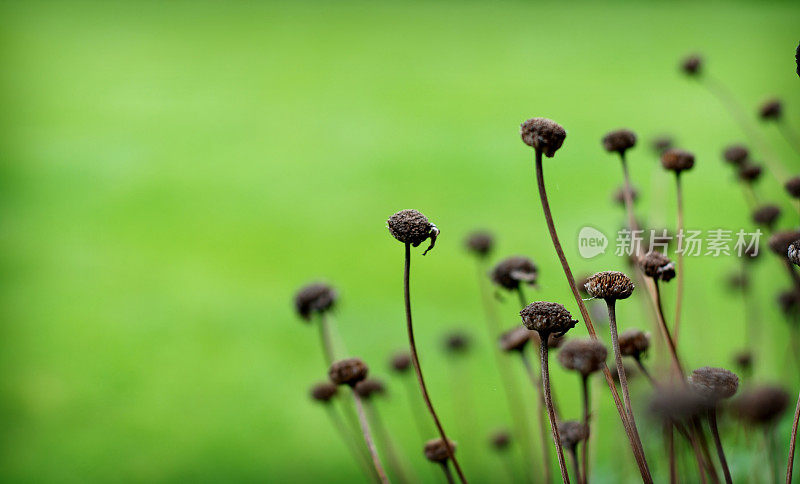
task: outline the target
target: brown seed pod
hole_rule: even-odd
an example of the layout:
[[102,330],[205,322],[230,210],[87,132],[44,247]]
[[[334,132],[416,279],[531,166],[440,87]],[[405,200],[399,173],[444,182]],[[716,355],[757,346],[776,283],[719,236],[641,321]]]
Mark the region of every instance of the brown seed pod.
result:
[[588,279],[585,287],[589,295],[593,297],[608,300],[621,300],[630,297],[634,289],[634,285],[631,279],[622,272],[614,271],[604,271],[595,274]]
[[661,156],[661,161],[662,165],[665,169],[679,173],[683,171],[691,169],[694,165],[695,161],[694,155],[690,152],[676,148],[672,148],[663,152]]
[[790,244],[787,250],[787,255],[790,262],[796,265],[800,266],[800,240],[796,240]]
[[[625,186],[621,186],[616,191],[613,196],[613,200],[618,204],[625,207],[626,202],[625,198],[626,190]],[[630,193],[631,199],[634,203],[637,201],[639,193],[635,187],[631,186]]]
[[789,402],[789,394],[781,388],[776,386],[765,385],[758,387],[749,389],[742,393],[738,398],[733,401],[733,407],[736,414],[742,419],[750,424],[759,425],[766,425],[777,421],[787,409]]
[[607,357],[607,350],[601,342],[591,339],[573,339],[566,342],[559,351],[557,356],[558,360],[564,368],[575,371],[586,377],[594,372],[600,370]]
[[630,356],[638,360],[642,355],[646,353],[649,348],[650,342],[650,334],[637,329],[628,329],[618,334],[618,338],[620,349],[620,353],[624,356]]
[[338,390],[336,385],[332,383],[328,382],[324,382],[316,384],[312,387],[310,391],[310,395],[313,400],[325,403],[330,401],[337,393]]
[[[433,439],[425,443],[424,448],[424,454],[427,459],[432,462],[442,463],[447,461],[449,458],[448,450],[444,440],[439,438]],[[456,442],[450,441],[449,446],[451,451],[455,454],[456,446]]]
[[566,132],[564,128],[550,119],[538,117],[529,119],[521,124],[520,134],[524,143],[540,151],[546,156],[552,158],[557,150],[561,147],[566,136]]
[[528,305],[520,311],[523,324],[530,330],[537,331],[540,335],[561,334],[566,333],[569,329],[573,328],[578,321],[573,319],[568,310],[562,305],[557,303],[538,301]]
[[511,442],[511,436],[509,432],[504,430],[500,430],[493,433],[490,437],[490,443],[492,448],[498,451],[502,451],[506,449],[510,446]]
[[524,327],[519,326],[503,333],[499,339],[499,343],[502,350],[506,352],[519,351],[523,351],[525,346],[531,339],[532,332]]
[[796,199],[800,199],[800,176],[796,176],[791,178],[786,182],[784,186],[787,192],[791,197]]
[[698,415],[708,408],[703,398],[689,386],[678,383],[665,383],[657,386],[656,390],[653,394],[650,401],[649,409],[652,415],[666,421],[678,422],[692,417]]
[[521,283],[525,283],[533,286],[536,282],[538,274],[538,268],[532,260],[523,256],[514,256],[503,260],[496,265],[491,273],[491,278],[494,283],[510,291],[518,289]]
[[430,246],[424,251],[423,256],[433,248],[437,237],[440,232],[436,225],[430,222],[425,215],[416,210],[405,209],[393,214],[387,221],[388,228],[392,236],[401,242],[410,244],[415,248],[430,237]]
[[305,321],[309,321],[314,313],[320,314],[328,311],[333,308],[338,297],[337,293],[331,286],[321,283],[312,283],[302,288],[296,293],[294,303],[297,314]]
[[778,206],[771,204],[765,204],[753,211],[752,218],[753,222],[771,229],[776,222],[780,215],[781,211]]
[[782,104],[780,100],[774,98],[768,100],[761,105],[759,109],[759,114],[762,120],[780,120],[782,113]]
[[398,373],[404,373],[410,368],[411,364],[411,360],[410,356],[408,352],[402,351],[395,354],[391,356],[390,361],[390,365],[391,369]]
[[748,350],[743,350],[734,354],[733,360],[736,366],[740,371],[745,373],[749,372],[752,368],[753,360],[753,354]]
[[661,253],[656,251],[651,251],[640,258],[639,264],[642,270],[647,276],[657,280],[661,280],[667,282],[676,276],[676,271],[673,262],[667,257]]
[[444,343],[445,350],[449,353],[454,354],[463,354],[469,349],[470,343],[469,335],[460,331],[455,331],[445,336]]
[[681,70],[686,74],[690,76],[697,76],[700,74],[702,65],[702,60],[700,56],[696,55],[690,55],[682,60],[681,65]]
[[494,245],[494,238],[489,232],[483,231],[475,231],[467,236],[465,240],[465,245],[468,251],[474,254],[480,258],[485,258],[490,254]]
[[574,452],[576,446],[588,437],[588,430],[583,423],[576,421],[564,421],[558,423],[558,428],[562,445],[567,448],[572,450]]
[[748,161],[741,164],[738,171],[738,175],[741,180],[747,183],[753,183],[757,181],[760,177],[762,173],[762,169],[761,166]]
[[637,139],[636,135],[631,130],[624,129],[608,132],[602,139],[602,144],[605,150],[611,152],[616,152],[623,156],[625,151],[635,146]]
[[663,135],[657,137],[652,140],[652,147],[659,155],[668,149],[672,148],[674,144],[674,140],[669,136]]
[[749,156],[749,151],[744,145],[734,144],[736,145],[731,145],[725,148],[723,152],[723,157],[725,161],[733,165],[739,166],[747,160]]
[[718,401],[732,397],[736,392],[738,388],[739,380],[738,376],[729,370],[722,368],[703,367],[693,371],[689,378],[689,381],[695,391],[708,402],[714,404]]
[[380,395],[385,394],[386,390],[385,386],[382,381],[373,378],[369,378],[358,382],[355,386],[354,389],[359,396],[363,398],[368,399],[375,395]]
[[789,246],[794,242],[800,238],[800,231],[794,230],[775,232],[768,240],[768,244],[771,250],[776,254],[782,257],[787,257]]
[[350,358],[337,361],[332,364],[329,370],[329,377],[332,382],[338,385],[347,385],[354,386],[359,382],[366,378],[368,371],[367,365],[360,358]]

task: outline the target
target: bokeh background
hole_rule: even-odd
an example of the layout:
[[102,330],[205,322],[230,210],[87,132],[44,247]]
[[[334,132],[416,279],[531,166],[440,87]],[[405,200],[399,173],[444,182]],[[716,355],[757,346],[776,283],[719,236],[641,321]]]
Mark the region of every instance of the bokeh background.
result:
[[[576,232],[587,223],[612,235],[625,219],[610,197],[622,178],[618,161],[601,150],[599,138],[612,128],[629,127],[640,135],[640,145],[629,154],[632,178],[643,193],[638,214],[652,225],[674,227],[674,189],[646,141],[664,132],[697,154],[697,167],[684,178],[689,228],[752,228],[748,208],[719,150],[745,136],[716,100],[677,70],[679,58],[694,51],[704,54],[708,70],[725,82],[754,118],[757,104],[773,94],[785,100],[787,122],[800,128],[800,88],[793,57],[800,32],[800,6],[795,2],[283,2],[28,2],[0,3],[0,148],[2,231],[0,374],[2,429],[0,479],[21,482],[207,481],[348,482],[364,480],[322,412],[307,396],[308,386],[326,376],[315,329],[296,318],[291,305],[294,290],[312,279],[332,282],[342,295],[334,318],[341,352],[362,357],[390,384],[380,411],[420,479],[440,478],[424,460],[399,379],[388,375],[386,356],[406,344],[402,300],[402,246],[388,235],[384,220],[400,208],[418,208],[441,228],[442,236],[429,256],[414,255],[412,291],[420,351],[435,403],[459,445],[465,471],[480,483],[498,477],[501,462],[487,450],[486,435],[507,420],[485,330],[474,261],[462,249],[463,236],[476,227],[496,232],[496,257],[521,253],[535,258],[542,272],[536,299],[560,301],[577,314],[546,231],[532,176],[532,151],[518,140],[518,123],[531,116],[553,117],[569,130],[564,147],[545,169],[559,231],[576,273],[627,268],[613,253],[583,261],[576,252]],[[745,345],[742,301],[723,282],[739,263],[732,257],[687,259],[687,293],[681,351],[689,366],[731,366],[731,354]],[[767,256],[757,264],[760,336],[755,380],[778,381],[795,394],[799,380],[788,351],[788,331],[773,300],[789,283],[776,257]],[[595,482],[636,481],[636,470],[604,384],[597,380]],[[762,449],[734,431],[729,452],[735,474],[750,475]],[[554,390],[565,413],[578,417],[578,378],[554,367]],[[784,206],[780,228],[796,226],[797,213],[773,178],[765,175],[756,189],[762,198]],[[473,335],[473,352],[457,361],[443,355],[441,336],[456,327]],[[758,127],[789,172],[800,172],[798,157],[771,126]],[[638,295],[619,307],[621,327],[652,328]],[[641,418],[655,473],[664,476],[659,428]],[[518,324],[516,299],[508,296],[498,304],[504,327]],[[647,385],[640,381],[634,391],[643,407]],[[670,315],[674,287],[665,289]],[[780,423],[781,446],[790,422]]]

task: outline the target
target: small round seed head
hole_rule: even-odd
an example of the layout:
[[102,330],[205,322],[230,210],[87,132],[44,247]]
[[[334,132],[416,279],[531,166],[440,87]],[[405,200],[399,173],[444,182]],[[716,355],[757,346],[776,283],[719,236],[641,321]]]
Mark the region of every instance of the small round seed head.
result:
[[508,431],[502,430],[498,430],[493,433],[490,437],[490,443],[492,448],[498,451],[502,451],[506,449],[510,446],[511,442],[511,435]]
[[634,289],[634,285],[631,279],[621,272],[615,271],[604,271],[595,274],[588,279],[585,287],[589,295],[593,297],[608,300],[621,300],[630,297]]
[[328,311],[333,308],[338,297],[337,293],[331,286],[320,283],[312,283],[301,288],[295,295],[294,303],[296,311],[301,318],[306,321],[310,320],[313,314],[317,313],[320,314]]
[[410,368],[411,364],[411,360],[410,356],[408,352],[402,351],[403,352],[398,352],[391,356],[390,361],[390,366],[392,370],[398,373],[405,373]]
[[552,158],[557,150],[561,147],[566,136],[566,132],[564,128],[550,119],[538,117],[529,119],[521,124],[520,134],[524,143],[540,151],[546,156]]
[[750,280],[747,274],[739,272],[734,272],[728,276],[727,281],[730,288],[734,290],[742,290],[746,289],[750,287]]
[[[564,335],[559,336],[555,334],[551,334],[548,338],[548,349],[558,349],[569,339]],[[528,331],[530,337],[531,343],[537,347],[539,347],[541,343],[541,339],[538,332],[534,331]]]
[[359,382],[366,378],[368,371],[367,365],[360,358],[350,358],[337,361],[332,364],[329,370],[329,377],[332,382],[338,385],[347,385],[354,386]]
[[[626,190],[625,186],[620,186],[616,191],[613,196],[614,201],[621,206],[625,206],[626,202],[625,198]],[[639,195],[638,191],[635,187],[631,186],[630,191],[631,200],[635,203],[637,200]]]
[[387,391],[382,381],[373,378],[369,378],[358,382],[354,388],[355,392],[362,398],[368,399],[375,395],[382,395]]
[[449,353],[454,354],[462,354],[468,351],[470,344],[470,338],[466,333],[459,331],[455,331],[445,336],[444,343],[445,350]]
[[668,149],[672,148],[674,144],[674,141],[672,137],[664,135],[654,138],[652,142],[652,147],[659,155]]
[[566,342],[559,351],[557,358],[561,365],[567,369],[575,371],[586,377],[594,372],[600,370],[607,357],[607,350],[601,342],[591,339],[573,339]]
[[506,352],[519,351],[523,351],[525,346],[531,339],[532,332],[522,326],[518,326],[501,334],[499,341],[501,349]]
[[661,156],[661,161],[662,165],[665,169],[679,173],[683,171],[691,169],[694,165],[695,161],[694,155],[690,152],[676,148],[672,148],[663,152]]
[[780,215],[781,211],[778,206],[771,204],[767,204],[758,208],[753,212],[752,217],[753,222],[771,229],[776,222]]
[[658,386],[651,399],[649,409],[653,415],[666,421],[670,421],[677,422],[698,415],[707,408],[704,400],[698,393],[688,386],[681,383],[666,383]]
[[753,388],[742,393],[733,403],[734,409],[737,415],[745,421],[755,425],[765,425],[774,422],[780,418],[787,409],[789,402],[789,394],[781,388],[776,386],[767,385]]
[[468,251],[474,254],[480,258],[485,258],[491,253],[494,243],[494,238],[489,232],[483,231],[477,231],[468,235],[465,241],[465,245]]
[[602,139],[602,143],[605,150],[611,152],[616,152],[622,155],[627,150],[635,146],[637,139],[636,135],[632,131],[625,129],[608,132]]
[[573,328],[578,321],[573,319],[568,310],[562,305],[557,303],[538,301],[528,305],[520,311],[523,324],[529,329],[546,335],[566,333],[569,329]]
[[789,179],[784,185],[787,192],[791,197],[796,199],[800,199],[800,176],[796,176]]
[[569,449],[574,450],[577,445],[588,437],[588,430],[583,423],[576,421],[566,421],[558,423],[558,428],[561,444]]
[[760,106],[759,110],[759,114],[762,120],[780,120],[782,113],[782,104],[780,100],[776,99],[769,99]]
[[796,265],[800,266],[800,240],[796,240],[790,244],[787,250],[787,255],[790,262]]
[[690,76],[697,76],[700,74],[702,66],[702,60],[700,56],[696,55],[690,55],[682,60],[681,64],[681,68],[684,73]]
[[642,355],[646,353],[649,348],[650,342],[650,334],[637,329],[627,329],[619,334],[618,339],[620,349],[620,353],[624,356],[630,356],[638,360]]
[[729,370],[722,368],[703,367],[693,371],[689,378],[690,383],[696,392],[706,399],[709,403],[714,404],[718,401],[732,397],[736,392],[738,388],[739,380],[738,376]]
[[520,256],[514,256],[503,260],[494,267],[491,273],[491,277],[494,283],[510,291],[518,289],[521,283],[525,283],[533,286],[536,282],[538,274],[538,268],[532,260],[526,257]]
[[[440,463],[446,462],[449,458],[448,449],[443,439],[439,438],[437,439],[432,439],[425,443],[424,448],[424,456],[430,461]],[[455,453],[456,447],[456,443],[450,440],[449,446],[452,452]]]
[[330,401],[337,393],[337,387],[335,384],[328,382],[323,382],[317,384],[312,387],[310,391],[310,395],[313,400],[325,403]]
[[748,159],[749,155],[749,151],[744,145],[737,144],[731,145],[725,148],[723,152],[723,157],[725,161],[733,165],[739,166]]
[[736,365],[737,369],[744,373],[748,372],[752,369],[753,361],[753,355],[751,351],[747,350],[743,350],[734,354],[733,359],[734,364]]
[[775,232],[768,240],[768,244],[771,250],[776,254],[783,257],[787,257],[789,246],[794,242],[800,238],[800,231],[794,230]]
[[393,214],[387,221],[389,231],[394,238],[401,242],[410,244],[414,247],[418,246],[427,239],[431,239],[430,245],[423,254],[424,255],[433,248],[437,237],[439,233],[439,229],[427,219],[427,217],[418,211],[406,209]]
[[649,277],[667,282],[675,277],[676,271],[674,264],[668,257],[657,251],[651,251],[641,257],[639,264],[644,273]]
[[757,181],[760,177],[762,173],[762,169],[760,165],[755,164],[748,161],[742,163],[738,171],[738,175],[741,180],[747,183],[753,183]]

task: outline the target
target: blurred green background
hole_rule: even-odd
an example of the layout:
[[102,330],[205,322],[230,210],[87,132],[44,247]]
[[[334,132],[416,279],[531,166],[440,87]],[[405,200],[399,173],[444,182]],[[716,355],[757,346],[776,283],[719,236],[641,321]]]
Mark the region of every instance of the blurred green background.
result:
[[[364,480],[321,411],[306,395],[310,384],[326,377],[315,329],[296,319],[291,304],[294,291],[309,280],[329,280],[342,294],[334,321],[348,354],[362,356],[376,375],[387,377],[386,357],[406,345],[402,300],[402,246],[388,235],[384,220],[400,208],[418,208],[443,230],[436,249],[424,258],[414,255],[412,287],[418,342],[432,395],[474,481],[487,482],[503,471],[485,443],[488,432],[507,420],[479,303],[474,261],[463,252],[462,239],[472,228],[488,228],[497,234],[496,258],[517,253],[532,256],[541,267],[540,289],[529,298],[560,301],[577,314],[547,234],[532,178],[532,151],[519,141],[518,123],[531,116],[552,117],[569,130],[563,150],[546,163],[546,177],[560,234],[576,273],[627,268],[613,253],[585,261],[576,254],[576,232],[587,223],[611,235],[625,219],[609,197],[622,178],[619,164],[598,142],[607,130],[628,126],[640,135],[640,145],[630,153],[631,177],[643,193],[639,214],[654,225],[674,227],[674,190],[647,141],[666,132],[697,155],[697,167],[684,178],[689,228],[752,228],[748,209],[719,150],[744,135],[718,102],[677,70],[678,59],[695,50],[706,56],[708,70],[726,82],[751,115],[768,95],[784,99],[788,123],[800,128],[800,88],[793,57],[800,30],[800,4],[756,2],[569,2],[340,2],[31,2],[0,2],[2,281],[0,364],[2,435],[0,479],[21,482],[201,481],[342,482]],[[739,264],[733,257],[687,259],[687,293],[681,350],[689,366],[730,365],[731,354],[745,345],[742,299],[730,295],[723,279]],[[773,298],[789,282],[775,256],[757,263],[760,339],[756,376],[797,392],[797,371],[787,353],[787,331]],[[636,470],[603,383],[597,381],[596,482],[636,481]],[[440,478],[423,459],[401,384],[391,376],[389,397],[379,403],[387,424],[421,479]],[[565,415],[578,417],[578,378],[554,366],[553,385]],[[442,353],[441,336],[456,327],[473,334],[474,352],[455,362]],[[766,175],[757,188],[762,198],[783,205],[782,229],[796,225],[798,215],[776,182]],[[735,475],[745,476],[761,451],[735,432],[730,451]],[[638,293],[618,308],[621,327],[652,328]],[[800,171],[798,157],[770,125],[759,128],[790,173]],[[664,476],[659,429],[641,416],[655,473]],[[518,324],[516,299],[508,296],[499,306],[505,327]],[[674,285],[664,289],[671,315]],[[643,407],[646,384],[633,389]],[[785,445],[789,422],[783,419],[780,445]],[[585,335],[583,324],[570,334]]]

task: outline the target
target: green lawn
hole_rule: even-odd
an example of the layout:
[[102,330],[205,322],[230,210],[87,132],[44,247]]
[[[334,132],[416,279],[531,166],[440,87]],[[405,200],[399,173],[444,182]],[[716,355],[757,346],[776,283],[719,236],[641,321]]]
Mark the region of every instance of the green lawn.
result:
[[[550,116],[569,130],[564,148],[545,165],[551,201],[568,257],[577,273],[627,267],[612,253],[587,261],[577,255],[576,234],[587,223],[612,236],[625,218],[609,197],[622,178],[619,164],[598,142],[607,130],[626,126],[640,134],[640,146],[629,153],[632,177],[643,193],[639,216],[674,228],[674,188],[647,144],[655,134],[670,133],[697,155],[697,167],[684,177],[689,228],[752,228],[745,200],[719,155],[722,146],[745,138],[717,101],[678,72],[677,60],[694,49],[706,55],[708,69],[728,84],[750,113],[770,94],[784,98],[788,123],[800,128],[800,80],[794,72],[800,9],[794,2],[552,3],[538,6],[523,2],[297,3],[130,2],[33,2],[0,3],[0,122],[2,309],[0,356],[2,435],[0,480],[23,482],[196,481],[347,482],[362,478],[319,408],[307,399],[308,385],[326,376],[315,329],[296,319],[290,304],[295,290],[310,279],[330,280],[342,294],[335,321],[346,347],[386,377],[386,355],[405,345],[401,277],[403,248],[385,230],[385,218],[401,208],[418,208],[443,230],[435,250],[423,259],[415,251],[412,286],[420,352],[435,402],[455,439],[467,474],[482,483],[501,471],[499,459],[487,452],[486,434],[506,418],[479,302],[474,263],[462,250],[463,235],[481,226],[498,234],[496,258],[521,252],[541,265],[541,285],[530,297],[561,302],[578,315],[548,237],[532,178],[532,151],[519,141],[518,124],[529,116]],[[726,292],[725,278],[739,263],[733,257],[687,259],[685,325],[680,347],[689,367],[730,364],[731,353],[745,344],[742,301]],[[788,332],[773,299],[789,282],[776,258],[768,254],[756,266],[761,336],[757,379],[782,382],[795,394],[799,380],[786,353]],[[604,385],[599,380],[594,482],[635,481],[637,473]],[[390,395],[380,409],[421,478],[440,478],[424,461],[400,382],[390,378]],[[644,417],[647,385],[641,380],[634,389],[655,474],[665,476],[659,428]],[[459,363],[441,354],[441,335],[455,326],[469,330],[477,343],[473,355]],[[578,378],[554,367],[553,384],[565,415],[578,417]],[[730,457],[742,481],[761,454],[739,433],[730,434]],[[762,199],[783,205],[782,229],[796,225],[797,214],[777,183],[766,175],[757,188]],[[640,291],[618,308],[621,327],[651,328]],[[790,173],[800,171],[800,161],[772,126],[759,128]],[[515,297],[499,304],[504,326],[519,324]],[[782,447],[788,433],[788,417],[779,427]],[[671,315],[674,284],[665,290]],[[586,335],[582,323],[571,335]]]

